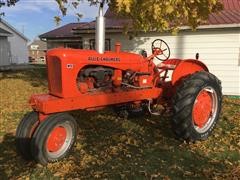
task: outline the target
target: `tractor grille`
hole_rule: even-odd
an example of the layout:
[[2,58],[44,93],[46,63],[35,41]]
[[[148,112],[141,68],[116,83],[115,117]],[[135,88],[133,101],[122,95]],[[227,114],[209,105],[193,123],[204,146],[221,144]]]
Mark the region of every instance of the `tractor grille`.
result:
[[61,96],[62,94],[62,78],[61,63],[60,59],[57,57],[53,57],[49,56],[47,61],[48,67],[48,78],[49,88],[50,94],[57,96]]

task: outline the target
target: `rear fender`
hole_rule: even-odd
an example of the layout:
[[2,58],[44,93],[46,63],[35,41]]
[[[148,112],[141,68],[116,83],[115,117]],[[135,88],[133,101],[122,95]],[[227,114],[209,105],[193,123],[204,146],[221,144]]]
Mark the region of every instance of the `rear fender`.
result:
[[188,60],[184,60],[179,63],[174,70],[172,76],[172,85],[174,86],[182,80],[182,78],[183,78],[196,72],[202,71],[206,71],[209,72],[209,71],[206,65],[200,61],[192,59],[186,59]]

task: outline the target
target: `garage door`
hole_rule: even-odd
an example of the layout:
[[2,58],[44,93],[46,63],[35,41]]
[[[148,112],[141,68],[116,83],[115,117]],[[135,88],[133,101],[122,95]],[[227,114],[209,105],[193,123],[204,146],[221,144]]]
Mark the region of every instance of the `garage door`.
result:
[[6,37],[0,37],[0,66],[10,65],[10,46],[9,42],[8,42]]

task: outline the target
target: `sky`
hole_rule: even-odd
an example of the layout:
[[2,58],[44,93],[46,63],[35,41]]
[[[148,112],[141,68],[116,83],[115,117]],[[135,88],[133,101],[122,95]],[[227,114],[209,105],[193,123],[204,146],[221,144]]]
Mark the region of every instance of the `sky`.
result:
[[84,1],[80,4],[78,9],[70,8],[68,10],[68,15],[64,17],[62,21],[58,27],[54,21],[54,16],[61,15],[60,11],[59,11],[57,3],[53,0],[20,0],[15,6],[9,7],[2,7],[0,10],[1,12],[5,12],[5,17],[2,18],[14,27],[20,32],[21,32],[31,41],[39,36],[39,35],[69,23],[77,22],[76,12],[83,14],[83,18],[81,18],[80,22],[88,22],[94,20],[98,13],[98,7],[94,6],[90,6],[88,2]]

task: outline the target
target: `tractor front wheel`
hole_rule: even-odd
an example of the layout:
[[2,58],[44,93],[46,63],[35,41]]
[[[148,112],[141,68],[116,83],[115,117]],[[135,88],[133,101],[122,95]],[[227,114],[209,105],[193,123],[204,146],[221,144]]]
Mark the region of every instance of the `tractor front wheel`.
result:
[[67,156],[67,155],[73,146],[76,139],[77,133],[77,124],[75,120],[71,115],[64,113],[60,113],[58,114],[50,115],[48,118],[41,123],[36,131],[33,136],[31,143],[31,151],[36,161],[44,165],[45,165],[50,162],[54,162],[59,160]]
[[27,113],[21,121],[18,126],[16,132],[16,147],[17,151],[23,158],[27,160],[31,160],[32,158],[30,147],[31,141],[32,136],[37,127],[38,127],[39,123],[38,117],[38,113],[33,111],[34,112]]
[[204,140],[210,135],[214,128],[219,118],[221,108],[222,98],[222,92],[221,83],[214,75],[207,72],[201,71],[203,72],[198,72],[186,78],[183,81],[177,89],[176,93],[173,99],[173,110],[172,127],[174,132],[178,138],[188,141]]

